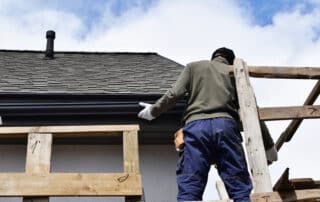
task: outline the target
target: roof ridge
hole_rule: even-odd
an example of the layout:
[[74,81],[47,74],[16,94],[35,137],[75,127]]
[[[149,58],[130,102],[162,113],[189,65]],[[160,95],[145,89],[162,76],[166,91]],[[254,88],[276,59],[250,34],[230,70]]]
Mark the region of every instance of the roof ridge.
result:
[[[156,52],[140,52],[118,51],[102,52],[104,51],[98,52],[100,51],[55,51],[55,53],[59,54],[130,54],[134,55],[138,54],[147,55],[160,55]],[[43,53],[46,51],[44,50],[24,50],[4,49],[0,49],[0,52],[11,52],[28,53]]]

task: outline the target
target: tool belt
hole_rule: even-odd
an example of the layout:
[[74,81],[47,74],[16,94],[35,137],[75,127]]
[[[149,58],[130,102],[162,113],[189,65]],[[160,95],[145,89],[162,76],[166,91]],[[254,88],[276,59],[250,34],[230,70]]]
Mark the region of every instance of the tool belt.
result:
[[[176,132],[174,135],[175,139],[174,137],[174,142],[176,151],[181,152],[183,152],[184,148],[184,137],[183,128],[182,128],[177,131]],[[213,165],[217,163],[214,161],[211,162],[212,166]]]
[[177,131],[176,132],[174,136],[175,138],[174,137],[174,142],[176,150],[180,152],[183,151],[184,145],[184,137],[183,130],[182,128]]

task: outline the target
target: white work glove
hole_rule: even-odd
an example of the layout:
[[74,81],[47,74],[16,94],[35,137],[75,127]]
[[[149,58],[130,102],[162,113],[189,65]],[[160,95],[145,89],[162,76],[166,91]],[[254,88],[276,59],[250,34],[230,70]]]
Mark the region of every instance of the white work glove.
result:
[[275,145],[266,151],[266,155],[268,163],[269,164],[273,164],[271,163],[278,160],[277,148],[276,150]]
[[151,113],[152,104],[145,103],[143,102],[139,102],[139,105],[145,108],[139,112],[138,117],[142,119],[146,119],[146,120],[150,121],[156,118],[152,116]]

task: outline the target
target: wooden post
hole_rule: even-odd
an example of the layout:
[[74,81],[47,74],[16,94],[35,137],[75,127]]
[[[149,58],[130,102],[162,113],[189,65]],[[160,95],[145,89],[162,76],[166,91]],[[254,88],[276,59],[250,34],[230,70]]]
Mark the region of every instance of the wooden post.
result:
[[219,180],[217,181],[216,182],[216,187],[218,194],[220,198],[220,200],[229,200],[229,196],[226,190],[224,183],[220,180]]
[[236,85],[240,108],[240,114],[244,130],[245,140],[249,163],[251,170],[253,181],[254,188],[254,192],[258,193],[263,192],[272,192],[272,187],[271,180],[268,168],[267,163],[265,152],[263,144],[259,118],[257,108],[255,96],[251,85],[249,80],[249,76],[247,67],[244,61],[240,59],[236,59],[234,67],[234,74],[236,82]]
[[300,201],[311,202],[319,201],[320,197],[320,189],[305,189],[303,190],[295,190],[280,192],[259,193],[253,194],[250,196],[252,202],[287,202]]
[[[289,142],[299,127],[303,120],[304,119],[295,119],[290,123],[286,129],[280,136],[275,144],[278,152],[284,143],[285,142]],[[304,105],[313,105],[320,93],[320,79],[313,88],[311,92],[304,103]]]
[[[0,137],[17,137],[28,134],[28,141],[25,173],[4,173],[0,174],[0,184],[0,196],[11,197],[24,197],[23,202],[49,202],[49,196],[126,196],[126,202],[140,202],[143,198],[143,193],[141,179],[139,171],[138,142],[138,136],[137,132],[139,129],[139,125],[91,125],[89,126],[48,126],[16,127],[0,127]],[[123,144],[124,168],[125,172],[119,173],[50,173],[50,167],[52,140],[52,133],[64,137],[74,137],[80,135],[88,136],[92,134],[103,135],[108,136],[123,133]]]
[[[26,161],[26,173],[29,174],[45,174],[50,173],[50,169],[51,165],[50,163],[51,159],[52,135],[53,134],[51,134],[30,133],[28,136],[27,154]],[[22,202],[49,202],[49,197],[24,197]]]
[[[138,136],[137,131],[133,130],[131,131],[124,131],[123,134],[123,152],[124,168],[124,172],[129,173],[139,173],[139,167],[138,148]],[[129,196],[125,197],[125,202],[141,202],[142,200],[141,196]]]

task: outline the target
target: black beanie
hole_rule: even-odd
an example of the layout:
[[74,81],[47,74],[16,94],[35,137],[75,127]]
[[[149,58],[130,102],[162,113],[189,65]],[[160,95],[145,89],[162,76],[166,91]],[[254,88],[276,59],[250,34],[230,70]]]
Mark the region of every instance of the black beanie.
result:
[[220,56],[224,57],[228,62],[231,65],[233,65],[233,62],[235,58],[234,52],[230,49],[223,47],[221,48],[220,48],[214,51],[214,53],[212,55],[211,59],[212,61],[215,57]]

